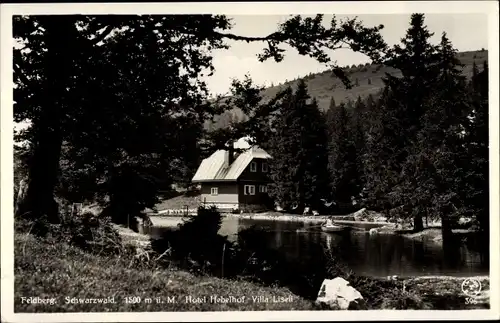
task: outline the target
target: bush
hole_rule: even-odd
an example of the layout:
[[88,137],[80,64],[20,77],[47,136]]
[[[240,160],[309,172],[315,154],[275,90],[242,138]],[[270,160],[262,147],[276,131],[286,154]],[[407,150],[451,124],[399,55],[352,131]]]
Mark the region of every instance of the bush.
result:
[[21,217],[15,217],[14,222],[14,227],[16,232],[20,232],[34,235],[40,237],[45,237],[49,233],[51,224],[48,220],[47,216],[43,216],[34,220],[28,219]]
[[90,213],[86,213],[81,216],[71,216],[69,212],[60,214],[61,220],[61,224],[50,224],[46,216],[33,220],[27,220],[19,218],[15,218],[15,228],[17,232],[29,233],[39,237],[45,237],[70,244],[90,252],[95,252],[101,254],[118,254],[125,251],[120,235],[113,227],[111,221],[107,218],[100,218]]
[[113,227],[111,222],[108,218],[100,219],[89,213],[87,213],[80,217],[64,223],[63,227],[69,235],[69,243],[82,249],[92,252],[96,252],[100,254],[119,254],[125,251],[120,235]]
[[[178,261],[181,266],[189,269],[193,272],[202,273],[210,273],[218,275],[226,274],[224,270],[223,262],[230,261],[234,256],[236,252],[235,246],[225,237],[218,234],[222,221],[222,217],[215,207],[199,207],[196,215],[189,218],[183,223],[179,225],[179,229],[166,232],[160,239],[152,241],[152,247],[155,252],[159,254],[163,254],[168,251],[171,259]],[[229,268],[233,266],[225,266]]]

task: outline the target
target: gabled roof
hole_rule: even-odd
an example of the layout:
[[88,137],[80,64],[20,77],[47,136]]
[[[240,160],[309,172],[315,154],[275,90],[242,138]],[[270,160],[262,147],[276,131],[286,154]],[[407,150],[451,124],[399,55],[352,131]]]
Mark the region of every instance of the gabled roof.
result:
[[209,157],[203,160],[193,178],[191,182],[218,181],[236,181],[250,163],[255,158],[262,158],[267,159],[272,157],[266,152],[257,146],[250,147],[245,138],[243,138],[234,143],[234,148],[248,149],[240,154],[234,153],[235,159],[231,165],[226,165],[226,154],[230,152],[226,150],[219,150],[215,152]]

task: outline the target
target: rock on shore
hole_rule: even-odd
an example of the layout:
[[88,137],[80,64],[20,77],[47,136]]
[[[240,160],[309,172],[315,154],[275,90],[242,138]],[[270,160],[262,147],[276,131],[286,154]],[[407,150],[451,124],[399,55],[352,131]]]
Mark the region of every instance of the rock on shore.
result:
[[316,304],[326,306],[332,309],[351,310],[360,310],[367,309],[366,303],[361,293],[351,286],[349,282],[343,278],[338,277],[332,280],[326,278],[322,284],[317,297]]

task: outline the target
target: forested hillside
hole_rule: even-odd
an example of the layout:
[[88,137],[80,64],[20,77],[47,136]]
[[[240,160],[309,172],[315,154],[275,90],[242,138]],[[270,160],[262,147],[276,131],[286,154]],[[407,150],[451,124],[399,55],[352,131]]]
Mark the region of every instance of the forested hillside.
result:
[[[337,103],[353,101],[357,100],[358,96],[364,99],[370,94],[374,95],[384,87],[382,78],[388,73],[397,77],[401,76],[401,71],[388,66],[369,64],[362,64],[343,67],[345,72],[349,76],[353,87],[348,90],[337,77],[329,70],[316,74],[311,74],[273,86],[264,90],[262,94],[264,99],[269,99],[273,97],[281,90],[289,86],[295,89],[300,79],[304,80],[310,96],[316,98],[320,110],[325,111],[329,108],[331,97]],[[488,61],[488,51],[484,49],[457,53],[457,57],[464,66],[461,68],[464,76],[470,79],[474,62],[480,66],[484,61]],[[227,127],[231,121],[239,121],[247,118],[240,109],[234,109],[215,117],[213,122],[208,121],[204,124],[206,128],[215,129]]]

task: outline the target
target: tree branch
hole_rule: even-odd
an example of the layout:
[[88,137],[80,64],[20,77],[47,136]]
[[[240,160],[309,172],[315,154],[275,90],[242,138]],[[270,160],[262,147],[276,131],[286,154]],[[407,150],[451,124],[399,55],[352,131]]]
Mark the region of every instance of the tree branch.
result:
[[29,85],[30,81],[26,76],[21,70],[21,69],[18,64],[14,64],[14,72],[20,77],[22,82],[27,86]]
[[103,32],[95,37],[96,38],[92,39],[92,45],[94,46],[106,38],[112,31],[114,27],[110,25],[106,26]]
[[253,37],[241,36],[229,33],[222,33],[214,31],[214,34],[221,38],[227,38],[233,40],[243,41],[250,42],[257,41],[261,41],[278,40],[283,37],[281,33],[277,32],[275,32],[264,37]]

